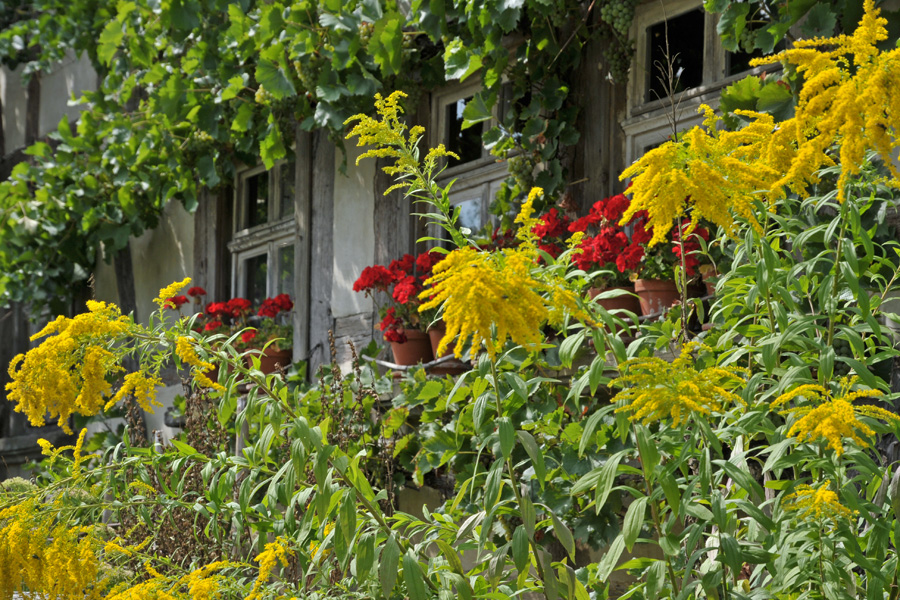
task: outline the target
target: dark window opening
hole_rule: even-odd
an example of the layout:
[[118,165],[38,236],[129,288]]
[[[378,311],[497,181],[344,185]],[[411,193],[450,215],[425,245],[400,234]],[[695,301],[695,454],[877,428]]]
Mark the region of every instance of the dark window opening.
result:
[[266,223],[268,219],[268,201],[269,193],[268,172],[264,172],[246,178],[246,202],[247,218],[246,225],[248,228]]
[[702,82],[705,29],[705,13],[699,9],[647,27],[649,65],[646,65],[649,79],[645,101],[651,101],[667,97],[669,93],[669,58],[672,64],[672,76],[671,89],[674,94],[699,86]]
[[448,150],[459,156],[459,160],[449,158],[449,167],[478,160],[482,157],[482,135],[483,127],[480,123],[462,130],[463,118],[463,112],[466,104],[471,97],[447,104],[445,108],[446,126],[446,146]]
[[260,305],[266,297],[267,291],[267,282],[268,260],[267,254],[262,254],[248,258],[244,262],[245,290],[245,297],[254,305]]

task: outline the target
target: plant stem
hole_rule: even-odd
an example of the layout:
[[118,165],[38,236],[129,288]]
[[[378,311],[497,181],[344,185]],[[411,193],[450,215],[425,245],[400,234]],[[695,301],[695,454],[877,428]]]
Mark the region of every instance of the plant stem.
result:
[[679,254],[681,265],[680,274],[679,289],[681,297],[681,321],[682,343],[686,344],[688,341],[688,328],[687,323],[688,319],[687,290],[686,259],[685,254],[683,225],[681,216],[677,217]]
[[840,215],[841,225],[836,247],[833,274],[834,279],[832,283],[831,298],[831,304],[829,308],[828,323],[828,330],[826,344],[828,347],[832,346],[834,334],[836,305],[838,293],[838,278],[840,274],[839,266],[842,253],[843,241],[845,236],[847,223],[846,216],[847,205],[850,199],[846,199],[841,206]]
[[[490,362],[492,378],[492,382],[494,390],[497,415],[498,419],[503,415],[502,404],[500,400],[500,393],[495,359],[491,357]],[[517,485],[511,457],[505,459],[506,468],[510,479],[510,484],[518,507],[520,508],[522,504],[522,497]],[[537,560],[535,563],[537,568],[538,574],[541,580],[545,582],[545,575],[541,561]],[[536,542],[529,536],[529,543],[535,556],[539,557],[539,549]]]

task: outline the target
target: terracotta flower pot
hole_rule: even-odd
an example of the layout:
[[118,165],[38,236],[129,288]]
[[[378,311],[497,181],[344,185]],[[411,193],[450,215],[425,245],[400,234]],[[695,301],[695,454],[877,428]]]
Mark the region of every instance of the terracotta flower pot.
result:
[[[275,373],[278,365],[286,369],[293,363],[292,349],[278,350],[271,346],[260,356],[260,370],[265,374]],[[252,360],[250,356],[246,357],[249,366],[252,365]]]
[[443,325],[443,321],[439,325],[433,326],[428,330],[428,334],[430,341],[432,351],[432,355],[436,358],[442,358],[453,354],[453,346],[451,343],[445,350],[443,354],[438,355],[438,349],[446,334],[446,329]]
[[641,306],[638,298],[633,295],[635,291],[634,286],[618,286],[609,288],[588,288],[589,297],[593,300],[601,293],[612,290],[623,290],[631,293],[609,298],[595,300],[598,304],[608,311],[621,310],[626,310],[640,315]]
[[635,290],[640,300],[641,311],[644,316],[662,313],[677,302],[680,298],[676,285],[674,281],[647,279],[637,279],[635,282]]
[[403,329],[408,341],[402,343],[398,342],[391,342],[391,346],[394,357],[394,362],[399,365],[409,366],[432,361],[433,357],[430,338],[427,333],[414,329]]

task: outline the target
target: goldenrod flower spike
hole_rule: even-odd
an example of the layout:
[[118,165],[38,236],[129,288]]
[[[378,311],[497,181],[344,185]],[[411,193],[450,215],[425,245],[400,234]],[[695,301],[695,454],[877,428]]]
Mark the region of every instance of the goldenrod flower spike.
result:
[[518,248],[487,252],[468,247],[456,249],[435,266],[433,276],[424,283],[428,286],[419,296],[426,300],[418,310],[425,311],[443,305],[443,317],[447,332],[438,350],[440,355],[455,338],[454,354],[461,357],[466,342],[470,337],[473,349],[484,348],[493,359],[508,339],[528,349],[536,349],[542,340],[540,329],[544,323],[561,324],[567,314],[589,323],[591,318],[579,308],[578,300],[561,275],[541,270],[537,265],[539,254],[530,232],[534,222],[531,216],[533,202],[543,191],[536,187],[531,192],[515,221],[522,225],[517,235],[523,243]]
[[191,283],[191,278],[189,277],[179,282],[175,282],[161,289],[157,298],[153,300],[161,309],[166,308],[176,308],[168,299],[176,295],[179,291]]
[[844,378],[839,382],[840,396],[833,397],[831,391],[819,385],[811,384],[801,386],[780,396],[772,404],[773,408],[794,399],[802,397],[815,404],[783,410],[780,414],[797,418],[787,433],[787,437],[793,437],[800,442],[826,441],[828,446],[840,457],[844,451],[843,439],[849,438],[862,447],[868,447],[868,441],[862,436],[869,437],[874,435],[875,431],[857,417],[862,416],[888,421],[900,421],[900,417],[882,408],[868,404],[854,405],[854,401],[861,398],[874,398],[883,395],[879,390],[867,390],[849,391],[857,379]]
[[623,375],[613,381],[611,385],[625,388],[613,398],[613,402],[625,402],[616,412],[630,413],[628,417],[631,422],[641,421],[644,425],[671,419],[673,428],[687,422],[693,415],[704,416],[723,411],[728,405],[744,404],[743,398],[732,391],[744,383],[748,371],[735,367],[711,367],[698,370],[692,353],[701,346],[698,342],[690,342],[683,347],[679,357],[671,363],[657,357],[638,358],[627,361],[622,367]]
[[797,492],[789,495],[784,499],[786,503],[785,510],[796,512],[799,519],[810,519],[818,521],[829,519],[834,521],[841,520],[850,520],[856,513],[841,504],[835,492],[830,489],[831,481],[827,480],[816,488],[805,485],[799,487]]

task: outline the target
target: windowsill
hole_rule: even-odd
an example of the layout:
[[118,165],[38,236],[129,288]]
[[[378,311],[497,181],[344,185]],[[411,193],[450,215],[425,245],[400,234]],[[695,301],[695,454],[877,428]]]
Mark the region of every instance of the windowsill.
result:
[[294,218],[292,216],[273,223],[268,223],[239,231],[234,233],[233,239],[228,245],[229,250],[233,252],[241,252],[259,244],[259,240],[274,238],[293,232],[294,228]]

